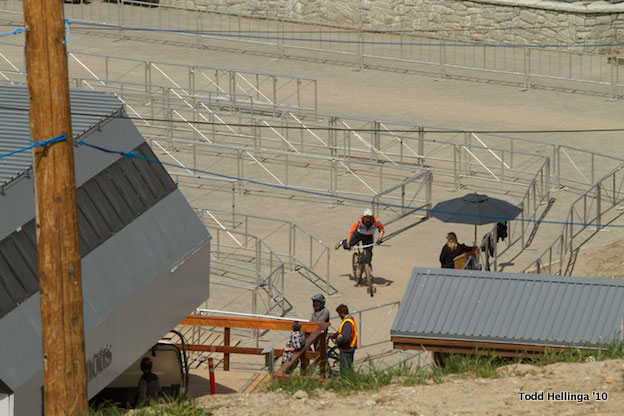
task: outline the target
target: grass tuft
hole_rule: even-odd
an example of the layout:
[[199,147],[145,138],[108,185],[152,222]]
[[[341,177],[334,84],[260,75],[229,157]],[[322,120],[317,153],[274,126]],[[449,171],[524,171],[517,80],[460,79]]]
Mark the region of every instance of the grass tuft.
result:
[[[520,362],[541,366],[559,362],[570,362],[577,363],[582,362],[624,358],[624,341],[605,345],[591,352],[574,349],[558,352],[547,349],[543,354],[526,358],[518,358],[512,359],[486,354],[449,354],[445,359],[444,367],[435,366],[423,367],[412,366],[405,364],[388,369],[380,369],[371,362],[356,371],[350,372],[345,379],[337,377],[331,377],[323,381],[317,376],[303,376],[299,373],[292,374],[289,378],[272,378],[266,389],[270,391],[282,391],[292,394],[300,390],[306,391],[312,397],[318,395],[318,391],[331,391],[340,395],[346,395],[356,392],[377,390],[385,386],[392,384],[407,386],[421,384],[434,384],[442,383],[446,377],[452,374],[467,374],[482,378],[487,378],[497,376],[497,369],[501,366]],[[316,374],[315,369],[310,369],[309,374]]]
[[206,409],[198,406],[197,402],[193,399],[181,396],[176,399],[161,399],[158,403],[152,402],[142,407],[135,409],[127,409],[121,408],[109,403],[104,403],[90,409],[89,416],[122,416],[126,415],[139,416],[209,416],[213,414]]

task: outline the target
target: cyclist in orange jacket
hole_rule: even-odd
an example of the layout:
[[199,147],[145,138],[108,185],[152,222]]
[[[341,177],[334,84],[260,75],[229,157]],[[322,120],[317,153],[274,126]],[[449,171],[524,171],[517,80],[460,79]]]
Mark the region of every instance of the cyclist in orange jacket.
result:
[[363,215],[356,219],[352,226],[347,238],[341,242],[344,249],[347,250],[361,241],[363,245],[371,245],[365,249],[369,262],[372,260],[372,244],[374,240],[374,235],[377,230],[380,233],[376,244],[381,244],[383,240],[383,236],[385,232],[382,222],[377,217],[373,216],[373,211],[368,208],[363,211]]

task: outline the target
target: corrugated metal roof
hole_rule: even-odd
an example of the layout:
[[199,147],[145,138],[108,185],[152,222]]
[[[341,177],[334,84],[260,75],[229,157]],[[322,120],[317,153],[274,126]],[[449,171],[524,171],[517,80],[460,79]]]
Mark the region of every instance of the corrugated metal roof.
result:
[[[89,382],[89,397],[93,396],[124,370],[170,329],[178,323],[192,310],[208,298],[210,266],[210,236],[180,191],[176,189],[84,257],[81,263],[85,334],[85,351],[88,359],[104,345],[112,345],[113,361],[107,369]],[[43,382],[39,293],[36,293],[0,319],[0,377],[15,393],[15,415],[40,415],[40,389]]]
[[[29,146],[30,133],[28,107],[29,100],[27,87],[20,85],[0,85],[0,155]],[[76,89],[70,89],[70,99],[72,116],[72,133],[74,137],[78,137],[99,122],[122,108],[122,104],[118,98],[99,91]],[[32,163],[32,151],[25,151],[0,160],[0,183],[5,183],[30,167]]]
[[442,269],[415,268],[391,330],[391,336],[531,345],[572,346],[596,346],[620,338],[624,319],[624,281],[614,279],[566,277]]
[[[78,188],[76,194],[78,209],[78,215],[81,257],[84,257],[159,201],[177,188],[162,165],[138,159],[131,162],[124,158],[120,158],[115,162]],[[38,291],[38,273],[35,230],[35,220],[33,219],[0,241],[0,318]],[[145,142],[135,149],[138,155],[150,159],[157,159],[150,148]]]

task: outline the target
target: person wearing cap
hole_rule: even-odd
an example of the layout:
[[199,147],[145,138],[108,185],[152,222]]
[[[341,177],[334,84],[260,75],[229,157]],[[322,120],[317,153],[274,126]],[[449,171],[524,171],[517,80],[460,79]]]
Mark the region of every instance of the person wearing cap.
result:
[[[368,208],[363,211],[363,215],[356,219],[351,228],[348,237],[340,243],[337,247],[341,244],[345,250],[349,250],[353,246],[354,246],[361,241],[363,245],[369,245],[373,244],[375,232],[380,232],[376,243],[381,245],[385,231],[382,223],[378,217],[374,216],[371,209]],[[364,248],[370,263],[372,259],[372,246]]]
[[[329,322],[330,318],[329,314],[329,310],[325,306],[326,300],[323,294],[316,294],[311,298],[313,306],[313,312],[311,315],[310,322]],[[313,345],[313,349],[316,351],[319,351],[320,338],[319,336]],[[322,336],[326,336],[327,332],[325,332]]]
[[142,405],[147,401],[157,401],[162,390],[157,374],[152,373],[152,360],[148,357],[144,357],[141,361],[140,368],[143,374],[139,380],[137,402],[137,407]]

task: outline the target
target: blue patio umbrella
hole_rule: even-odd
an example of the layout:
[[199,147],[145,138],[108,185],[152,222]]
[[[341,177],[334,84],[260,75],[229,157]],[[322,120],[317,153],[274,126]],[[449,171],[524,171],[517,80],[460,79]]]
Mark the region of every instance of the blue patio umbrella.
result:
[[475,245],[477,241],[477,226],[480,225],[515,219],[522,211],[522,209],[506,201],[491,197],[485,194],[470,193],[460,197],[438,203],[431,210],[430,215],[444,222],[450,223],[471,224],[475,225]]

